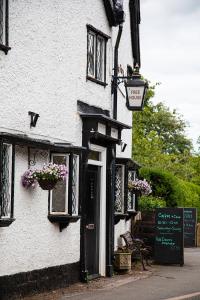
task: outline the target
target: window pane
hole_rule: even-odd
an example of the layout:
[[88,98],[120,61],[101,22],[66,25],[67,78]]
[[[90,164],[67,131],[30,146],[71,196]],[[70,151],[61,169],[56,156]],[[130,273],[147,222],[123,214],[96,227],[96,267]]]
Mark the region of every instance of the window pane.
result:
[[97,151],[90,151],[88,158],[89,159],[99,161],[100,159],[100,153]]
[[123,213],[124,211],[124,176],[123,166],[119,165],[116,165],[115,183],[115,212],[118,213]]
[[4,2],[5,2],[4,0],[0,0],[0,43],[3,44],[4,44],[4,38],[5,22],[5,17]]
[[2,155],[2,168],[1,172],[2,182],[2,190],[1,199],[2,205],[0,209],[1,210],[0,213],[1,217],[10,217],[11,209],[11,163],[12,161],[11,156],[11,152],[12,148],[11,145],[5,144],[3,144]]
[[[128,190],[128,198],[127,209],[130,211],[131,210],[135,211],[135,193],[134,195],[133,191]],[[130,170],[128,172],[128,182],[136,180],[136,171]]]
[[131,210],[135,211],[135,195],[132,191],[128,190],[128,203],[127,207],[128,211],[132,211]]
[[[67,213],[67,209],[68,191],[68,180],[69,172],[66,178],[67,179],[58,182],[55,187],[52,191],[51,198],[52,203],[51,204],[51,211],[54,212]],[[68,168],[69,164],[69,156],[67,155],[54,155],[53,158],[53,163],[58,164],[63,164],[67,166]]]
[[104,39],[98,36],[97,39],[97,79],[101,81],[104,81],[103,74],[104,76]]
[[79,156],[75,155],[73,155],[73,162],[72,179],[72,214],[74,215],[78,215],[78,208],[79,186],[78,182],[79,178]]
[[95,35],[93,33],[89,32],[88,33],[88,75],[93,76],[91,77],[95,77]]

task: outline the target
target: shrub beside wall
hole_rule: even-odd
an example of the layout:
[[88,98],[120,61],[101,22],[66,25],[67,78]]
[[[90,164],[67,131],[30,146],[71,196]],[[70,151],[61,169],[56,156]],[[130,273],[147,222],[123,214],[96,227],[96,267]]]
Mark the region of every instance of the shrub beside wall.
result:
[[[172,174],[168,172],[157,169],[149,168],[140,168],[140,176],[146,179],[151,182],[152,190],[152,198],[165,201],[167,207],[194,207],[198,208],[198,218],[200,221],[200,186],[192,183],[181,180]],[[148,200],[146,199],[141,201],[141,205],[145,206],[144,205]],[[149,206],[150,206],[153,199],[149,198],[150,201]],[[148,210],[148,206],[146,203],[147,208]],[[156,203],[159,205],[159,202]]]

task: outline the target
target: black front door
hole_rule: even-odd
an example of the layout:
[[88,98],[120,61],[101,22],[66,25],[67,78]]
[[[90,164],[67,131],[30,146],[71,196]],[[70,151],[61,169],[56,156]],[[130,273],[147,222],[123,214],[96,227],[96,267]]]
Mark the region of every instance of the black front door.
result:
[[86,198],[86,262],[89,278],[93,278],[99,275],[99,226],[100,204],[100,196],[99,198],[100,190],[100,167],[91,165],[88,165],[87,177]]

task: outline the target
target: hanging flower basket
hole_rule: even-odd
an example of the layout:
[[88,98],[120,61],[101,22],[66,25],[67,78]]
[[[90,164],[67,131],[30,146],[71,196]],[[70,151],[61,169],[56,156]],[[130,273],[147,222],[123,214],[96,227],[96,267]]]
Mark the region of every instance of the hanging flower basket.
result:
[[138,195],[148,195],[152,193],[151,187],[149,183],[144,179],[145,180],[140,180],[136,179],[135,181],[130,181],[128,184],[128,189],[132,191],[134,193]]
[[42,169],[29,170],[25,171],[25,172],[22,177],[22,186],[26,188],[35,187],[35,186],[38,181],[39,186],[44,190],[51,190],[54,188],[58,181],[66,180],[64,179],[66,178],[68,171],[67,173],[67,168],[65,165],[61,165],[50,163],[47,166],[45,163]]
[[57,184],[58,180],[54,181],[51,181],[47,179],[46,180],[38,179],[38,183],[40,187],[44,190],[52,190],[55,186]]

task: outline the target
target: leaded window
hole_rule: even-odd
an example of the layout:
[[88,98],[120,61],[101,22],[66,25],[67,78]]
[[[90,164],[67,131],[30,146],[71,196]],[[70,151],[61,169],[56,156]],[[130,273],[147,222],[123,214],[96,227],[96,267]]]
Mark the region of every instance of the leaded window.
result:
[[58,182],[55,187],[50,193],[50,215],[69,215],[78,216],[79,198],[79,155],[74,154],[70,153],[69,154],[53,153],[52,156],[52,162],[56,164],[63,164],[67,167],[68,173],[66,179]]
[[0,181],[0,217],[1,219],[8,218],[12,218],[12,199],[11,195],[12,191],[11,192],[12,182],[12,147],[11,145],[6,143],[2,143],[1,146],[1,156]]
[[[136,197],[133,191],[128,189],[127,202],[127,210],[130,211],[135,211],[135,207]],[[136,180],[136,171],[130,170],[128,172],[128,182]]]
[[106,47],[107,37],[106,37],[99,33],[99,31],[93,30],[89,26],[88,30],[87,45],[87,75],[88,79],[95,79],[100,82],[105,83],[106,79]]
[[96,51],[95,47],[96,45],[95,40],[96,38],[94,33],[90,32],[88,32],[88,75],[94,77],[95,77],[95,49]]
[[78,215],[78,206],[79,188],[79,156],[77,155],[73,155],[72,159],[73,163],[72,176],[72,215]]
[[8,0],[0,0],[0,50],[3,50],[7,55],[8,50],[10,50],[10,47],[8,47],[8,6]]
[[115,213],[124,213],[124,165],[116,165],[115,170]]

